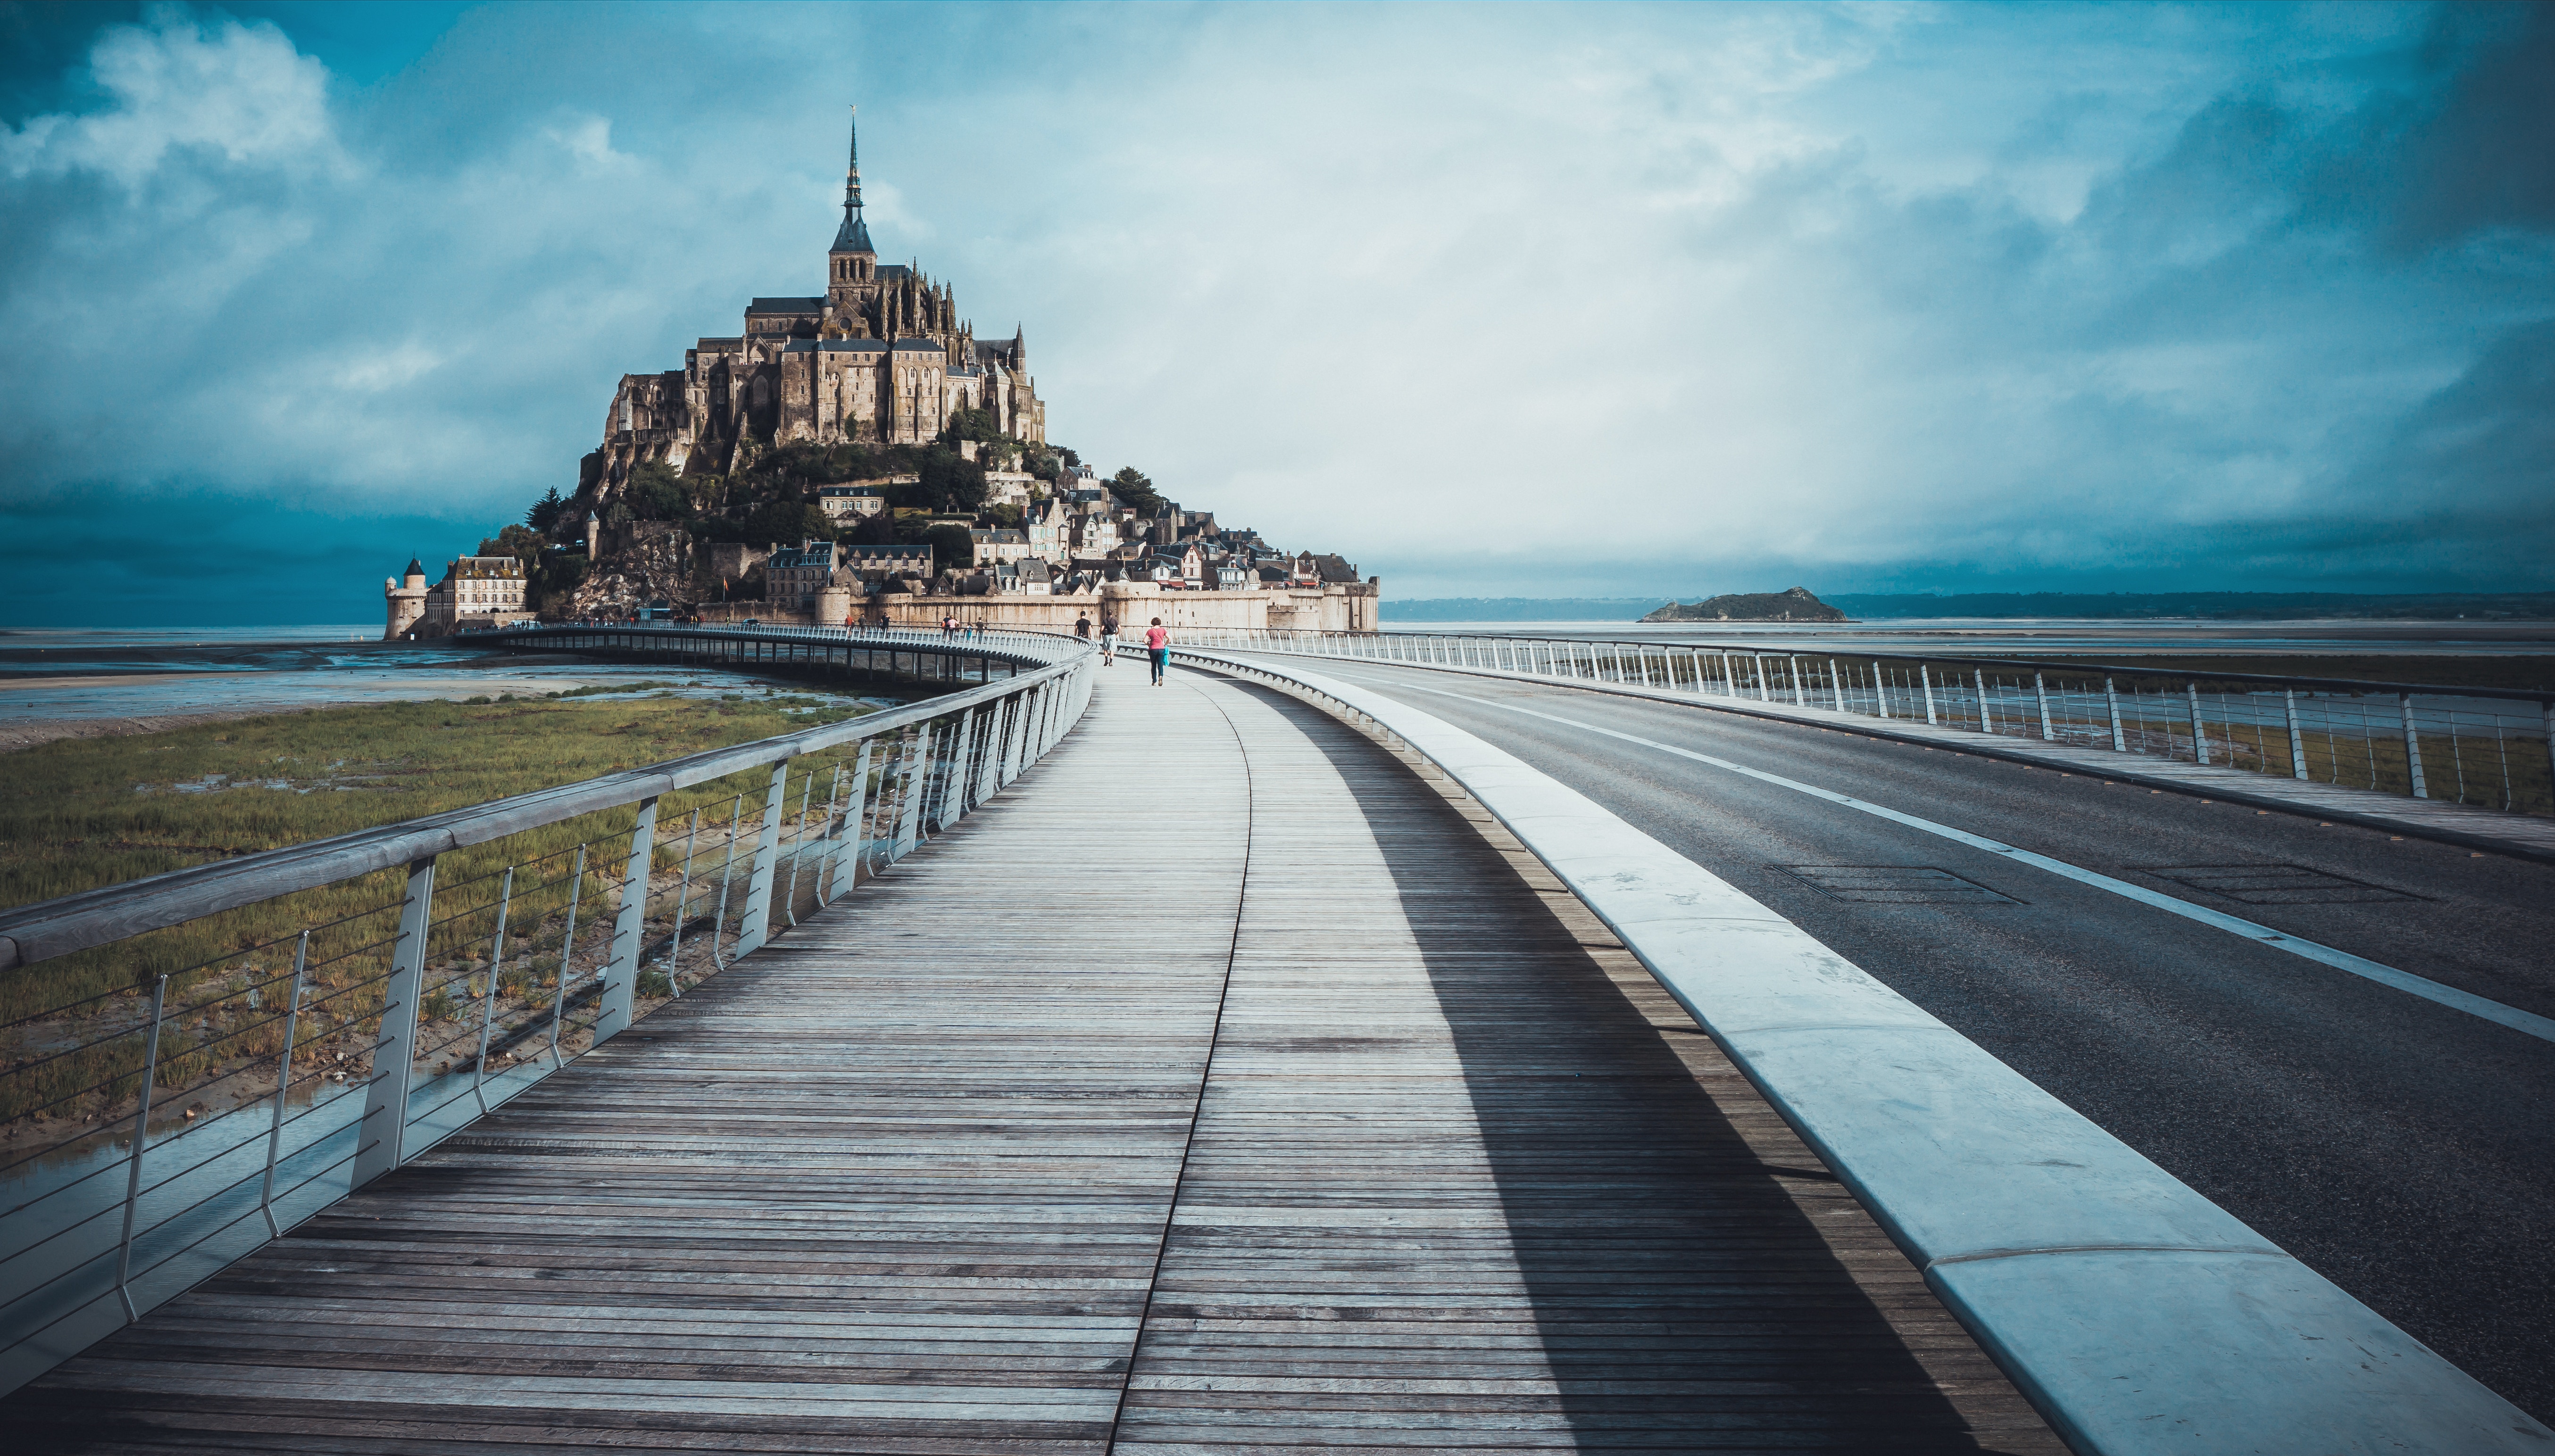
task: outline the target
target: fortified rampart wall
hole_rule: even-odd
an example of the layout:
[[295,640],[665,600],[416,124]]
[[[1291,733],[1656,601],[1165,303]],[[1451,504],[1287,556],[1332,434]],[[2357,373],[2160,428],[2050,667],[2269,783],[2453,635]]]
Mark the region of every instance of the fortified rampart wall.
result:
[[920,596],[890,594],[855,603],[864,620],[902,627],[933,628],[947,615],[993,628],[1070,632],[1076,619],[1087,614],[1095,623],[1112,613],[1130,630],[1159,616],[1170,629],[1230,628],[1371,632],[1376,626],[1379,588],[1363,583],[1310,588],[1229,592],[1161,590],[1149,583],[1111,583],[1096,596]]

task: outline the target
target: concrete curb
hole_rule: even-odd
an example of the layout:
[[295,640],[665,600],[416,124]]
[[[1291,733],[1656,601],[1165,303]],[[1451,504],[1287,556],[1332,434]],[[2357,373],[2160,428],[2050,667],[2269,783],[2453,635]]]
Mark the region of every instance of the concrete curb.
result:
[[1887,1230],[1954,1313],[2076,1451],[2114,1456],[2173,1451],[2268,1453],[2545,1452],[2555,1447],[2550,1431],[2227,1212],[1791,923],[1580,794],[1467,732],[1391,698],[1331,678],[1230,655],[1179,649],[1191,664],[1298,686],[1395,735],[1461,785],[1602,918]]

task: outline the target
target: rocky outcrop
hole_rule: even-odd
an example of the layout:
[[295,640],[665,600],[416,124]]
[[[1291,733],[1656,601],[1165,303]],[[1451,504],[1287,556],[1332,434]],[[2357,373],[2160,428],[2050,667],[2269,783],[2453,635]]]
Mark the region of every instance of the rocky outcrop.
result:
[[678,608],[689,608],[698,596],[691,536],[668,523],[639,523],[614,531],[604,543],[600,558],[571,592],[561,616],[630,615],[642,606],[662,601]]
[[1747,593],[1718,595],[1689,606],[1672,602],[1640,619],[1646,623],[1722,621],[1755,622],[1844,622],[1852,620],[1845,613],[1820,601],[1805,588],[1795,587],[1780,593]]

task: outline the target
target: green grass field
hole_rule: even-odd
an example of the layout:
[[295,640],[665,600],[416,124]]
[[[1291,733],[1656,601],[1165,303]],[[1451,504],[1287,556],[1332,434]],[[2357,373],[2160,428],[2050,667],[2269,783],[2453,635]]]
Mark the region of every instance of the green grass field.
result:
[[[50,743],[10,755],[0,797],[0,904],[12,906],[473,804],[853,717],[855,710],[780,689],[707,701],[663,694],[645,699],[407,703],[283,714],[158,734]],[[379,1010],[378,982],[402,885],[392,870],[226,912],[0,975],[0,1123],[43,1109],[55,1117],[102,1113],[130,1095],[144,1045],[124,1030],[146,1023],[149,986],[169,974],[173,1018],[159,1057],[164,1086],[276,1055],[283,1031],[246,989],[291,971],[295,935],[310,928],[311,1010],[303,1037],[342,1026],[349,1049],[368,1042],[358,1031]],[[513,908],[521,932],[562,929],[569,890],[581,884],[578,925],[608,910],[636,806],[586,816],[442,857],[430,952],[442,954],[481,934],[506,865],[522,865]],[[737,791],[762,792],[761,770],[667,796],[660,817],[670,829],[699,804],[725,811]],[[583,878],[567,874],[577,844],[592,844]]]

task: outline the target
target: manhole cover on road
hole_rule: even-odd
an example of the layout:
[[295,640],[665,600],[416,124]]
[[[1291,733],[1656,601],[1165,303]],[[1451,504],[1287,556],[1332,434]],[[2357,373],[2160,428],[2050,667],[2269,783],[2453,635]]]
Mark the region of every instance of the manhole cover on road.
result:
[[1864,903],[2005,905],[2023,903],[1941,868],[1920,866],[1771,866],[1776,871],[1797,878],[1834,899]]
[[2302,866],[2286,864],[2140,867],[2142,872],[2207,894],[2252,905],[2341,904],[2422,900],[2419,896]]

